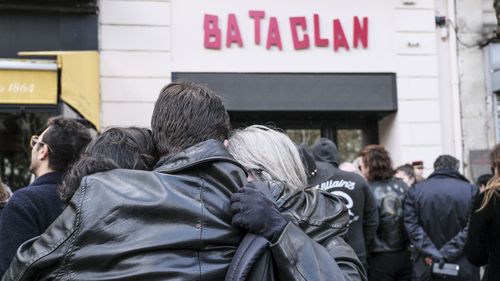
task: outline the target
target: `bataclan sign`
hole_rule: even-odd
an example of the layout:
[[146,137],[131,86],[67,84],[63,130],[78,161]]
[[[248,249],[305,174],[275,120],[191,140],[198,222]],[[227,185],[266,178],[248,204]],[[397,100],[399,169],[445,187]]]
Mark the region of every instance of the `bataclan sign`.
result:
[[[333,30],[332,34],[321,34],[320,17],[318,14],[313,14],[312,33],[309,28],[310,24],[305,16],[289,17],[289,24],[285,30],[278,23],[277,17],[270,16],[268,25],[263,27],[262,23],[266,16],[265,11],[259,10],[249,10],[248,16],[245,20],[253,21],[254,31],[253,29],[254,40],[253,44],[259,46],[265,39],[265,48],[269,50],[273,47],[283,51],[282,36],[286,36],[291,36],[294,50],[300,50],[309,49],[312,45],[316,47],[331,47],[334,52],[343,49],[347,51],[351,48],[368,48],[369,42],[368,38],[369,26],[368,17],[363,17],[353,16],[352,34],[352,38],[347,37],[341,21],[334,18],[332,21]],[[227,25],[225,29],[219,25],[219,15],[204,14],[204,47],[208,49],[222,50],[223,46],[223,42],[226,48],[230,48],[234,45],[242,49],[244,44],[238,22],[237,15],[230,12],[227,16]],[[262,27],[266,32],[262,39]],[[282,30],[287,32],[282,35]]]

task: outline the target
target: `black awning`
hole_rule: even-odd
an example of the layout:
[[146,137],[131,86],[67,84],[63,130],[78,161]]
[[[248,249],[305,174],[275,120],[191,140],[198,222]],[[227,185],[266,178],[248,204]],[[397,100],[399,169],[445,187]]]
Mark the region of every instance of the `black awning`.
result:
[[397,111],[396,75],[392,73],[263,73],[193,73],[177,72],[172,75],[173,80],[186,80],[205,84],[222,96],[228,111],[275,111],[336,112],[359,112],[388,113]]

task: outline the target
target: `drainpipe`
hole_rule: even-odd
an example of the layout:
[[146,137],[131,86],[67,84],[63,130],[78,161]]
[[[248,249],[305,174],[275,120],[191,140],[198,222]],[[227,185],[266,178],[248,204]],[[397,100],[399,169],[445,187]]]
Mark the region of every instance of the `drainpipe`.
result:
[[[458,65],[458,56],[457,47],[456,30],[454,29],[452,35],[450,31],[449,39],[450,57],[450,73],[451,85],[452,103],[453,117],[454,139],[454,145],[455,157],[460,160],[462,164],[460,168],[461,173],[463,173],[464,163],[462,132],[460,97],[460,87]],[[447,0],[447,8],[448,18],[456,27],[455,0]]]

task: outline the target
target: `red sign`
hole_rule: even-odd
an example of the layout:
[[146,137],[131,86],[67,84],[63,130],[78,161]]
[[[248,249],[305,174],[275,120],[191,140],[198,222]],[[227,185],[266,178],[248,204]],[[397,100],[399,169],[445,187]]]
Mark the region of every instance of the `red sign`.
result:
[[[361,19],[357,16],[353,16],[353,25],[352,38],[347,38],[340,20],[334,18],[332,22],[333,31],[330,36],[322,34],[320,28],[320,18],[318,14],[313,14],[313,25],[314,35],[309,35],[307,31],[308,27],[308,22],[306,16],[294,17],[289,17],[289,29],[293,44],[294,50],[301,50],[310,48],[311,44],[310,36],[314,37],[314,45],[317,47],[327,47],[331,45],[334,52],[342,48],[347,51],[352,47],[356,49],[360,47],[366,49],[368,46],[368,29],[369,31],[368,17],[362,17]],[[213,49],[220,50],[222,47],[223,33],[219,24],[219,16],[216,15],[204,14],[204,47],[208,49]],[[227,15],[227,24],[225,42],[226,48],[230,48],[235,43],[240,49],[244,44],[239,27],[237,17],[233,12]],[[265,45],[268,50],[274,47],[280,50],[283,50],[280,28],[276,17],[270,17],[267,29]],[[261,23],[265,16],[265,12],[260,10],[249,10],[249,19],[254,21],[254,45],[261,45]]]

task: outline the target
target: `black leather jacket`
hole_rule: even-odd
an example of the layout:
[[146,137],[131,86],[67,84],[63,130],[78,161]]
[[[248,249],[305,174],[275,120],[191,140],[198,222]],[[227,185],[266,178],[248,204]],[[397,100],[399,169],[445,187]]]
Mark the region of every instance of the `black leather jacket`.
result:
[[[243,236],[241,232],[231,226],[230,195],[246,182],[246,175],[243,169],[228,153],[220,142],[210,140],[189,148],[160,162],[161,166],[153,172],[118,169],[85,177],[80,187],[63,213],[40,237],[28,241],[20,247],[10,267],[1,280],[223,280],[231,260]],[[295,228],[288,226],[277,243],[270,247],[278,272],[295,280],[309,280],[302,276],[317,276],[319,280],[328,280],[323,276],[332,276],[331,267],[326,266],[318,270],[317,259],[328,261],[324,254],[319,254],[324,248],[316,247]]]
[[403,206],[405,196],[409,188],[403,181],[395,178],[385,180],[368,182],[378,206],[379,216],[379,225],[376,236],[369,248],[370,253],[389,252],[401,251],[407,249],[409,245],[409,240],[404,225]]
[[347,208],[338,197],[313,187],[305,190],[289,191],[282,185],[273,184],[271,189],[281,213],[290,221],[297,225],[313,240],[326,248],[331,257],[333,257],[342,273],[342,277],[333,279],[334,280],[366,280],[363,266],[351,246],[347,244],[343,238],[347,234],[349,223],[349,216]]

